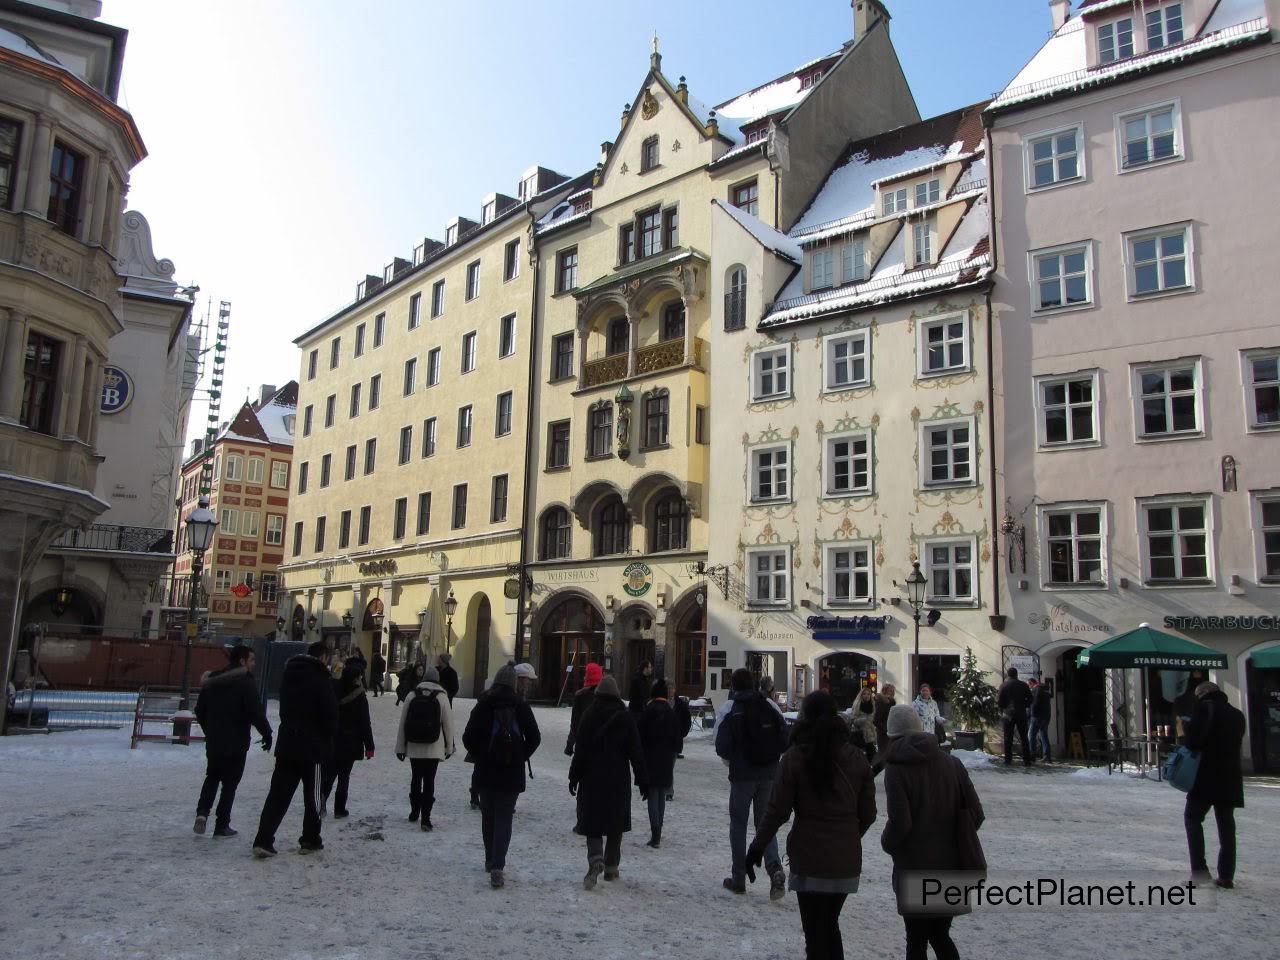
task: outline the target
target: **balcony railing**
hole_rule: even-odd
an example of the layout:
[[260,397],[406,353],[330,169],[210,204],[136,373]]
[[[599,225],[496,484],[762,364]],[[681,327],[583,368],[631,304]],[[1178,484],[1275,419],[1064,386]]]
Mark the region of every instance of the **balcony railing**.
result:
[[[678,338],[638,348],[635,355],[635,376],[646,375],[682,366],[685,361],[685,339]],[[590,359],[585,363],[583,386],[587,388],[626,379],[628,375],[628,353]],[[706,346],[705,341],[695,338],[693,342],[693,365],[701,370]]]
[[609,382],[626,378],[628,370],[628,355],[624,353],[597,359],[588,360],[585,365],[583,387],[590,387]]
[[167,529],[106,524],[94,524],[86,530],[73,529],[66,532],[51,544],[52,548],[120,552],[173,554],[172,531]]

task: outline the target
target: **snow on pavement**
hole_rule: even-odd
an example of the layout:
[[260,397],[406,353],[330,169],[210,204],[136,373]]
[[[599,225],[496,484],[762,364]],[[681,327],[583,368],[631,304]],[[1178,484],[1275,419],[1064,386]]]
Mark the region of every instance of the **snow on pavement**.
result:
[[[458,755],[441,766],[431,835],[407,821],[408,766],[394,760],[394,698],[372,699],[378,755],[355,768],[348,821],[325,821],[323,854],[303,858],[295,851],[302,813],[298,797],[277,838],[278,858],[255,862],[248,851],[268,782],[272,758],[252,748],[232,819],[241,836],[217,841],[190,831],[203,765],[202,749],[151,744],[130,752],[126,729],[4,738],[0,749],[0,956],[15,957],[188,959],[269,957],[287,960],[393,960],[435,958],[793,958],[804,954],[795,897],[771,904],[764,882],[737,898],[720,887],[728,868],[727,781],[707,733],[692,735],[680,762],[661,851],[650,851],[643,803],[633,800],[633,831],[624,840],[621,880],[584,892],[585,843],[571,832],[574,816],[563,746],[569,710],[537,709],[545,743],[534,759],[535,777],[519,805],[504,891],[490,891],[483,867],[478,815],[467,808],[468,765]],[[1159,871],[1186,877],[1181,795],[1166,785],[1143,780],[1004,766],[966,757],[987,815],[982,837],[992,869]],[[1280,789],[1251,785],[1238,819],[1241,859],[1238,890],[1218,896],[1213,910],[1198,912],[980,912],[957,921],[953,932],[964,957],[1015,957],[1053,943],[1056,957],[1201,958],[1206,943],[1230,943],[1232,960],[1274,957],[1277,917]],[[877,786],[881,817],[865,837],[863,884],[841,915],[849,958],[903,956],[902,930],[889,887],[890,862],[879,847],[884,788]],[[460,724],[472,701],[458,700]],[[1209,816],[1210,860],[1217,849]]]

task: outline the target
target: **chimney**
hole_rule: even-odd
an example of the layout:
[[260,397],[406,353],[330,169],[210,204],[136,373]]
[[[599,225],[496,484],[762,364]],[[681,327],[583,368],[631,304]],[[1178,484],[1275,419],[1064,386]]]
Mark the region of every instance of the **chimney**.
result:
[[677,89],[677,96],[680,101],[687,106],[688,102],[688,89],[685,76],[679,76],[679,83]]
[[1051,11],[1052,26],[1055,33],[1069,20],[1071,12],[1071,0],[1049,0]]
[[883,21],[887,27],[890,17],[884,5],[878,0],[850,0],[854,11],[854,29],[853,40],[856,44],[866,35],[877,21]]
[[275,394],[277,390],[276,385],[264,384],[260,386],[259,405],[265,405]]

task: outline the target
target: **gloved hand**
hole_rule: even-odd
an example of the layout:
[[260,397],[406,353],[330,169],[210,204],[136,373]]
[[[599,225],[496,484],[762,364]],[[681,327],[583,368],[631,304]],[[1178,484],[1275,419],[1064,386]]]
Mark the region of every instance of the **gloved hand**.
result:
[[566,745],[563,753],[567,756],[572,757],[574,752],[571,746]]
[[266,753],[271,751],[273,743],[273,735],[269,732],[262,737],[261,744],[262,748]]
[[569,791],[570,795],[576,797],[577,788],[578,784],[576,782],[570,781],[569,786]]
[[406,753],[397,753],[396,756],[400,762],[404,762],[406,758]]
[[638,784],[637,787],[641,800],[647,801],[648,798],[649,788],[642,784]]
[[371,760],[375,757],[375,752],[372,748],[365,751],[364,758],[367,760]]
[[755,868],[760,866],[763,861],[763,847],[758,845],[753,841],[746,851],[745,862],[745,871],[748,879],[753,883],[755,882]]

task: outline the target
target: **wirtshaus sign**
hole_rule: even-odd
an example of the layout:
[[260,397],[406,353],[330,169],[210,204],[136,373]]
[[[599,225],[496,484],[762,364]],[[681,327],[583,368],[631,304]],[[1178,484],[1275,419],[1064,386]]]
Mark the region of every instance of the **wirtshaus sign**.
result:
[[1243,630],[1271,631],[1280,630],[1280,616],[1268,615],[1256,616],[1164,616],[1164,624],[1166,628],[1188,631],[1193,630],[1224,631]]
[[815,640],[879,640],[888,620],[885,616],[875,617],[869,616],[833,617],[811,616],[806,619],[806,628],[810,630]]

